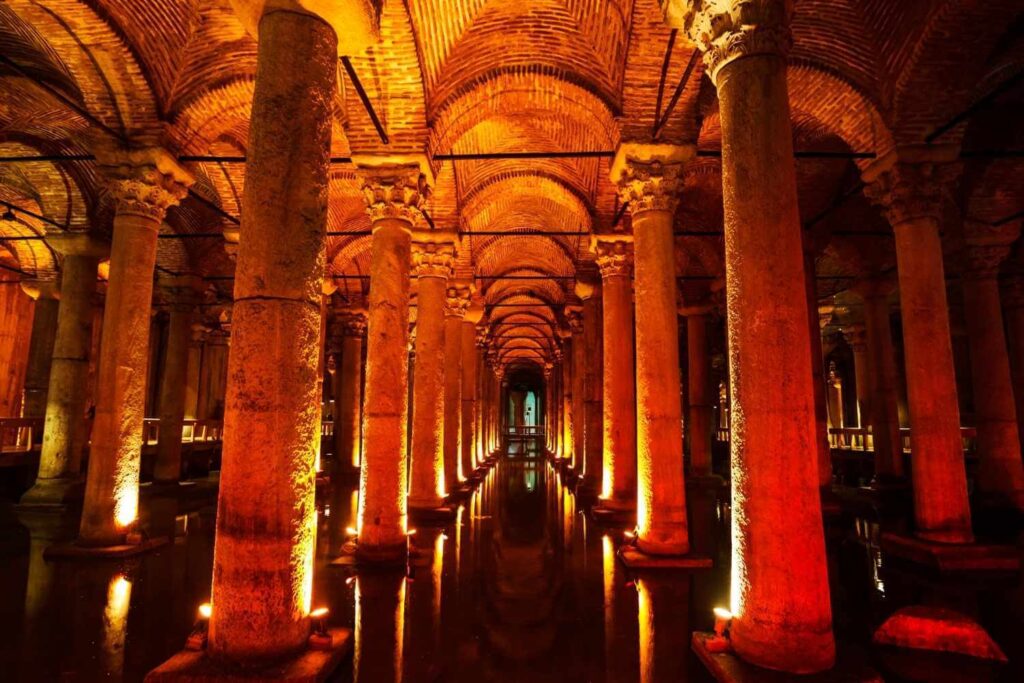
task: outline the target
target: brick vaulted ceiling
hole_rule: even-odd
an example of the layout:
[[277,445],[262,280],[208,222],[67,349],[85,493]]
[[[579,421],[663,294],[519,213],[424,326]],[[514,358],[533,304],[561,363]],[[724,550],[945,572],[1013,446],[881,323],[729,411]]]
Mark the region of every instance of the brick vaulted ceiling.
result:
[[[426,151],[429,155],[613,150],[620,141],[651,141],[655,125],[693,56],[694,46],[665,26],[658,0],[381,0],[381,41],[350,59],[390,140],[384,145],[341,67],[332,154]],[[86,155],[101,126],[184,156],[245,156],[257,47],[224,0],[0,0],[0,53],[16,65],[0,64],[0,155],[6,157]],[[1024,96],[1018,77],[1024,67],[1024,8],[1018,0],[796,0],[788,84],[797,150],[883,153],[895,144],[917,143],[997,88],[1013,83],[941,137],[971,150],[1020,150],[1024,128],[1015,114]],[[459,275],[473,277],[495,320],[524,323],[502,357],[525,360],[547,352],[578,273],[591,270],[588,233],[610,231],[619,208],[605,157],[435,161],[436,184],[427,208],[436,226],[460,231]],[[0,256],[23,272],[50,276],[61,266],[44,241],[8,239],[69,229],[109,232],[110,212],[91,161],[36,161],[0,164],[0,199],[30,211],[0,222]],[[801,212],[816,252],[822,296],[842,290],[847,277],[893,266],[892,246],[883,220],[855,189],[860,159],[802,159],[797,163]],[[678,238],[676,260],[683,298],[704,296],[710,279],[722,275],[721,238],[723,212],[719,159],[706,155],[691,165],[677,219]],[[329,226],[329,244],[329,274],[338,276],[340,300],[364,295],[369,263],[368,223],[352,166],[341,162],[332,168]],[[993,223],[1024,208],[1019,156],[971,156],[950,213],[950,269],[958,268],[957,235],[964,220]],[[169,213],[163,231],[176,234],[217,233],[237,227],[224,215],[239,216],[245,164],[189,161],[198,178],[193,197]],[[715,92],[698,60],[658,138],[660,142],[696,142],[700,150],[718,150],[721,142]],[[160,269],[207,276],[212,297],[230,300],[232,263],[220,238],[161,240]]]

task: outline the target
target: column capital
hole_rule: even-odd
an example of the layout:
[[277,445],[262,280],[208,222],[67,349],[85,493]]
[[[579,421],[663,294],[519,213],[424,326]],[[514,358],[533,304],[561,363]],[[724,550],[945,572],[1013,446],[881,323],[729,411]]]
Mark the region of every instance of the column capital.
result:
[[357,0],[229,0],[236,15],[247,31],[258,39],[260,19],[265,15],[277,11],[284,11],[308,15],[324,22],[334,30],[338,40],[338,56],[360,54],[380,39],[380,11],[374,9],[374,3]]
[[1024,309],[1024,275],[1020,274],[1015,274],[1003,280],[1000,296],[1004,308],[1008,310]]
[[963,276],[968,279],[975,280],[994,280],[998,275],[1000,266],[1010,253],[1010,246],[1001,244],[968,244],[963,253],[964,265]]
[[447,279],[452,277],[456,254],[455,237],[454,233],[449,231],[414,231],[413,236],[411,255],[412,275],[418,278],[440,278]]
[[543,366],[543,375],[546,380],[550,379],[553,373],[554,367],[554,362],[546,361]]
[[602,280],[606,280],[612,277],[630,277],[633,257],[632,235],[617,235],[613,236],[595,235],[592,239],[592,249],[597,255],[595,261],[598,267]]
[[887,298],[896,290],[897,282],[895,277],[887,275],[872,275],[858,281],[851,290],[865,301],[872,299],[883,299]]
[[195,347],[201,346],[205,340],[210,330],[206,326],[199,322],[195,322],[191,326],[190,346]]
[[445,317],[453,318],[464,319],[470,305],[471,295],[469,287],[464,285],[454,285],[448,287],[446,294],[445,311]]
[[400,220],[414,228],[425,224],[422,209],[429,194],[433,179],[430,166],[425,156],[389,156],[353,155],[352,161],[356,164],[362,183],[362,190],[368,213],[373,224],[388,218]]
[[785,57],[793,44],[790,24],[793,8],[793,0],[660,0],[667,25],[684,29],[687,35],[703,53],[709,77],[717,84],[717,76],[725,65],[739,58],[754,55],[774,55]]
[[157,279],[156,288],[160,298],[165,303],[170,305],[173,310],[191,310],[198,302],[203,288],[201,278],[194,275],[173,276],[164,274],[160,274]]
[[367,326],[367,311],[360,309],[344,309],[336,313],[335,320],[332,332],[336,335],[350,337],[361,337],[365,334]]
[[866,351],[867,346],[866,329],[864,324],[860,323],[856,323],[842,326],[841,331],[850,347],[856,352],[861,352]]
[[20,285],[24,293],[32,299],[36,301],[43,299],[60,300],[60,289],[59,284],[56,278],[47,279],[39,278],[28,278],[21,280]]
[[191,173],[184,169],[170,153],[160,148],[131,149],[112,145],[100,145],[94,150],[100,174],[106,178],[108,195],[114,200],[116,214],[136,215],[162,222],[168,208],[177,204],[187,195],[188,189],[195,181]]
[[709,317],[715,312],[716,308],[715,304],[710,301],[704,301],[691,304],[681,303],[677,310],[679,315],[687,318],[692,317],[706,316]]
[[901,147],[893,150],[870,165],[862,174],[865,197],[881,208],[890,224],[894,227],[904,222],[918,218],[941,218],[944,197],[959,175],[962,165],[957,161],[958,147],[951,145],[918,146]]
[[828,303],[830,304],[819,304],[818,308],[819,326],[821,330],[822,330],[830,324],[835,313],[836,307],[834,304]]
[[488,347],[489,339],[489,333],[486,326],[477,326],[475,329],[475,339],[474,337],[475,346],[479,349],[485,349]]
[[570,332],[574,337],[583,333],[584,325],[583,308],[578,305],[568,305],[565,309],[565,313]]
[[621,143],[617,151],[609,173],[611,181],[615,184],[621,201],[627,203],[631,217],[649,210],[675,212],[684,182],[684,171],[686,163],[696,156],[695,145],[684,145]]
[[63,257],[74,256],[86,256],[101,259],[108,257],[110,252],[110,244],[97,238],[86,232],[52,233],[46,236],[46,243]]

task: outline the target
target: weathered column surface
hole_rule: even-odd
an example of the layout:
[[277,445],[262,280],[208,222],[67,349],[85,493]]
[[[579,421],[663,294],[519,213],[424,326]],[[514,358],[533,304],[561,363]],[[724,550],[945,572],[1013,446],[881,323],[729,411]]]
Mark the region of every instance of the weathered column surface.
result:
[[835,307],[831,304],[820,305],[818,300],[814,252],[807,249],[805,244],[804,258],[805,276],[804,281],[807,300],[809,340],[810,341],[812,381],[815,421],[815,440],[818,481],[822,494],[828,497],[831,492],[832,478],[831,448],[829,438],[829,413],[828,390],[824,369],[824,357],[822,345],[822,332],[831,320]]
[[771,0],[753,5],[736,0],[707,6],[687,16],[687,33],[705,53],[708,74],[717,87],[720,102],[731,398],[733,519],[732,612],[731,640],[736,654],[757,665],[796,673],[820,671],[832,667],[835,654],[816,459],[810,333],[813,313],[808,308],[788,97],[785,54],[791,39],[788,0]]
[[544,363],[543,369],[544,385],[544,397],[543,402],[545,434],[545,447],[550,454],[554,449],[553,442],[554,425],[553,418],[553,402],[554,364],[549,360]]
[[584,424],[584,479],[582,483],[584,490],[592,494],[601,493],[603,464],[603,343],[603,316],[600,283],[592,269],[577,281],[576,292],[583,302],[584,349]]
[[92,546],[111,546],[123,543],[127,532],[137,518],[139,477],[149,345],[150,319],[158,230],[168,207],[180,201],[192,179],[165,150],[149,149],[141,150],[101,150],[97,157],[103,173],[109,177],[109,195],[116,202],[109,274],[97,376],[97,392],[84,504],[78,543]]
[[882,208],[894,230],[897,261],[911,427],[912,472],[916,535],[925,540],[949,543],[967,543],[973,540],[961,433],[939,225],[943,209],[943,190],[956,175],[955,150],[936,147],[899,148],[876,162],[864,172],[865,193]]
[[338,311],[332,335],[338,346],[335,350],[335,414],[334,437],[335,461],[339,474],[349,468],[359,468],[361,460],[360,426],[362,405],[363,349],[363,339],[366,332],[367,320],[366,311],[358,308],[349,308]]
[[461,371],[461,464],[463,477],[469,477],[475,470],[474,454],[477,435],[476,422],[476,411],[477,373],[478,366],[476,345],[477,341],[477,331],[476,326],[483,314],[483,306],[470,304],[463,318],[460,341]]
[[256,83],[252,111],[231,324],[231,346],[225,402],[223,456],[217,514],[208,653],[216,659],[249,665],[298,652],[305,646],[309,633],[315,530],[315,461],[321,431],[321,397],[317,395],[331,132],[331,114],[336,82],[336,35],[326,23],[310,15],[275,10],[263,16],[259,29]]
[[611,170],[612,181],[617,183],[622,202],[628,202],[634,236],[636,308],[637,476],[637,546],[641,551],[653,554],[686,554],[689,550],[683,465],[682,424],[673,228],[674,214],[682,188],[684,164],[695,154],[693,147],[623,144],[619,149]]
[[21,287],[35,302],[28,356],[24,382],[23,416],[27,418],[43,418],[46,412],[47,397],[55,340],[58,328],[59,301],[61,296],[60,287],[56,280],[35,280],[22,280]]
[[456,484],[446,480],[444,462],[445,403],[444,398],[444,353],[446,291],[455,255],[454,233],[423,232],[416,235],[413,245],[413,272],[418,281],[413,400],[411,475],[409,490],[409,507],[417,509],[432,509],[442,506],[448,488]]
[[1019,419],[1024,413],[1024,277],[1018,275],[1004,279],[1001,291],[1001,299],[1006,323],[1008,351],[1016,411],[1018,416],[1018,432],[1024,444],[1024,420]]
[[463,472],[461,464],[461,423],[460,416],[462,404],[461,387],[461,332],[463,321],[470,302],[468,286],[458,286],[449,287],[446,293],[444,330],[444,460],[446,485],[449,493],[453,492],[468,473]]
[[963,284],[964,311],[968,333],[977,436],[978,476],[978,490],[990,505],[1024,511],[1024,467],[1018,435],[1018,417],[1016,412],[997,276],[1000,264],[1010,252],[1010,243],[1017,237],[1016,230],[1000,234],[987,225],[969,235]]
[[388,562],[404,558],[407,552],[407,468],[409,277],[411,261],[411,231],[422,222],[421,208],[428,192],[427,165],[412,162],[397,166],[392,159],[370,167],[371,159],[366,161],[364,190],[373,227],[364,412],[364,444],[361,470],[358,553],[363,560]]
[[99,261],[108,251],[108,246],[85,234],[48,237],[48,242],[63,258],[60,305],[47,394],[46,414],[39,470],[35,484],[22,498],[22,503],[39,504],[59,504],[67,502],[67,498],[80,483],[80,467],[84,441],[86,393],[92,337],[93,301],[97,285],[97,269]]
[[559,328],[558,333],[562,340],[562,360],[560,380],[560,421],[562,445],[561,456],[571,467],[575,461],[575,454],[574,450],[575,440],[573,432],[575,428],[572,412],[572,370],[574,357],[571,327],[567,326]]
[[857,403],[858,427],[865,428],[870,424],[870,401],[869,380],[870,372],[868,364],[866,330],[863,324],[843,325],[842,332],[853,353],[855,390]]
[[902,443],[900,432],[897,395],[899,378],[891,332],[889,297],[895,284],[887,279],[875,277],[867,279],[858,284],[855,290],[864,302],[864,323],[867,351],[869,406],[869,422],[871,426],[875,461],[875,484],[882,485],[899,480],[904,474]]
[[601,238],[595,242],[597,262],[602,277],[603,321],[603,459],[601,492],[602,506],[615,509],[628,509],[636,506],[636,419],[631,268],[632,260],[632,238],[624,236],[606,240]]
[[572,445],[573,455],[572,467],[578,475],[585,471],[585,432],[586,428],[585,405],[586,343],[584,331],[584,322],[582,306],[574,306],[567,309],[567,316],[572,334],[571,379],[572,383],[571,396],[571,408],[570,419],[573,425],[572,433],[573,437]]
[[157,451],[153,476],[155,483],[176,483],[181,479],[182,429],[185,412],[185,405],[192,325],[201,281],[193,277],[171,277],[157,282],[170,307],[165,360],[160,385],[159,414],[160,419]]
[[201,373],[203,344],[207,330],[201,322],[197,321],[192,324],[190,331],[188,360],[185,395],[185,419],[198,419],[198,412],[199,385]]
[[708,306],[686,308],[681,312],[686,316],[687,336],[689,427],[690,472],[697,477],[706,477],[712,475],[712,464],[711,449],[712,443],[713,409],[712,391],[710,377],[711,363],[708,346],[708,328],[711,310]]

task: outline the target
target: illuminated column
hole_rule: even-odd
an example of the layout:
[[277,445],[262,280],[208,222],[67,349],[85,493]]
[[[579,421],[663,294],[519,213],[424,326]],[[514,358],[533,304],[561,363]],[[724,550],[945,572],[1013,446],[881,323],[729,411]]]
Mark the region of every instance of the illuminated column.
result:
[[879,485],[903,477],[904,469],[898,410],[898,372],[891,334],[889,297],[894,284],[885,278],[869,278],[859,283],[854,291],[861,297],[864,307],[864,325],[867,350],[869,422],[871,426],[875,461],[875,480]]
[[467,478],[475,471],[474,452],[476,434],[476,424],[477,356],[476,347],[477,331],[476,326],[483,314],[483,307],[479,305],[469,305],[463,318],[460,344],[461,366],[461,460],[463,476]]
[[572,384],[571,393],[571,406],[570,419],[572,423],[572,444],[573,458],[572,465],[575,473],[582,474],[585,467],[585,366],[587,361],[584,334],[583,310],[581,306],[567,307],[567,317],[572,334],[571,377]]
[[545,446],[548,452],[553,452],[554,448],[553,443],[553,435],[554,431],[553,420],[553,400],[554,364],[550,361],[546,361],[543,368],[544,385],[545,389],[544,400],[545,437],[546,441]]
[[449,493],[453,492],[468,473],[462,470],[460,457],[461,453],[461,424],[460,415],[462,403],[461,388],[461,328],[470,302],[468,286],[453,286],[448,288],[446,295],[444,333],[444,454],[445,480]]
[[659,555],[682,555],[689,551],[683,466],[681,396],[674,254],[673,219],[682,187],[684,165],[695,153],[695,148],[661,145],[622,144],[611,168],[611,180],[617,184],[621,200],[628,203],[634,236],[636,309],[635,324],[637,415],[637,547],[643,552]]
[[[401,683],[403,679],[407,580],[404,574],[396,572],[364,572],[357,577],[355,591],[355,618],[352,672],[354,683]],[[417,633],[412,637],[421,638],[428,634]]]
[[808,335],[810,343],[812,382],[815,422],[816,467],[819,487],[823,496],[827,498],[831,496],[832,474],[831,448],[829,438],[829,409],[822,343],[822,332],[832,318],[834,306],[830,304],[819,306],[814,251],[804,248],[804,282],[806,290],[808,317]]
[[858,421],[858,427],[865,428],[870,424],[870,394],[868,385],[870,372],[868,365],[866,331],[863,324],[855,324],[842,326],[842,332],[853,353],[854,369],[854,377],[856,393]]
[[978,489],[987,503],[997,507],[1024,510],[1024,467],[1022,463],[1018,427],[997,277],[1000,265],[1009,253],[1011,243],[1018,236],[1015,229],[1012,234],[1002,234],[986,225],[968,235],[963,283],[964,310],[970,349],[971,372],[977,429]]
[[97,392],[85,494],[78,544],[90,546],[111,546],[124,544],[126,533],[137,518],[139,476],[149,344],[150,318],[158,230],[168,207],[181,200],[193,178],[165,151],[156,149],[126,150],[101,150],[97,155],[101,170],[109,179],[109,193],[115,203],[113,236],[97,378]]
[[957,175],[956,152],[941,145],[915,148],[900,148],[873,163],[864,173],[867,197],[881,206],[895,234],[911,429],[911,456],[916,535],[923,540],[947,543],[968,543],[973,541],[954,367],[940,232],[944,189]]
[[[786,77],[786,51],[790,41],[789,0],[768,0],[757,4],[728,0],[707,5],[687,17],[687,33],[705,53],[708,75],[716,85],[720,102],[730,381],[733,410],[731,418],[733,512],[732,611],[731,641],[736,654],[756,665],[795,673],[814,672],[831,668],[835,655],[815,446],[814,398],[809,332],[813,314],[803,293],[806,285]],[[799,559],[793,556],[795,546],[801,549]]]
[[0,288],[0,319],[3,323],[0,327],[0,417],[20,417],[23,395],[25,370],[31,333],[31,327],[34,310],[34,301],[19,287],[8,286]]
[[22,280],[21,287],[28,296],[35,300],[31,334],[24,383],[23,416],[27,418],[43,418],[46,413],[47,397],[55,340],[57,334],[60,288],[56,280],[36,280]]
[[411,260],[411,231],[423,221],[421,208],[428,192],[428,165],[408,163],[404,165],[383,165],[367,169],[364,190],[373,227],[364,412],[364,443],[361,476],[358,554],[364,560],[389,562],[404,559],[407,553],[406,531],[407,527],[406,501],[407,471],[409,280]]
[[625,509],[636,507],[636,421],[631,268],[632,259],[631,238],[623,237],[605,240],[599,237],[595,245],[598,266],[602,277],[603,305],[603,457],[601,495],[602,506],[615,509]]
[[574,449],[575,442],[574,433],[575,425],[573,420],[572,403],[573,375],[572,370],[574,357],[571,327],[559,328],[559,334],[562,339],[562,349],[563,353],[560,383],[562,395],[560,404],[561,408],[560,418],[562,441],[562,458],[568,461],[570,468],[574,465],[576,455]]
[[435,509],[442,505],[448,487],[455,486],[455,481],[446,482],[444,463],[444,366],[443,359],[445,327],[444,315],[448,279],[451,274],[455,254],[454,233],[436,232],[417,233],[413,246],[413,272],[418,281],[414,376],[413,381],[413,415],[409,507],[416,509]]
[[600,493],[602,485],[603,455],[603,381],[602,377],[603,367],[602,299],[599,280],[592,279],[592,271],[588,271],[587,276],[577,279],[576,292],[583,302],[584,349],[584,422],[585,426],[584,451],[584,479],[582,483],[584,490],[591,494]]
[[223,460],[217,511],[208,653],[211,657],[238,665],[287,656],[302,650],[309,636],[315,533],[315,461],[321,437],[321,396],[316,393],[322,349],[320,345],[332,113],[336,79],[336,32],[315,16],[272,10],[260,20],[255,93],[253,101],[235,281],[224,424]]
[[712,439],[713,408],[712,391],[710,377],[711,362],[708,347],[708,327],[711,311],[709,306],[685,308],[681,313],[686,316],[688,365],[688,378],[690,473],[696,477],[709,477],[712,473],[711,443]]
[[[1018,416],[1024,414],[1024,277],[1018,276],[1013,276],[1004,280],[1001,294],[1008,337],[1008,350],[1016,411]],[[1024,442],[1024,420],[1018,419],[1018,430],[1022,442]]]
[[170,305],[169,321],[163,374],[160,381],[159,418],[159,434],[153,478],[155,483],[177,483],[181,477],[182,429],[184,417],[190,342],[197,295],[202,282],[196,277],[174,277],[157,280],[162,295]]
[[360,424],[362,403],[363,341],[367,325],[366,311],[360,308],[347,308],[338,312],[333,333],[338,348],[335,357],[335,410],[334,443],[336,464],[339,474],[349,468],[359,468],[361,460]]
[[47,398],[46,416],[38,476],[34,486],[22,497],[22,503],[37,504],[60,504],[66,502],[70,489],[80,484],[80,466],[84,440],[84,423],[89,360],[92,338],[93,299],[97,286],[97,269],[100,258],[106,254],[108,247],[86,234],[48,237],[48,243],[63,256],[60,303]]
[[199,383],[201,372],[202,352],[206,329],[200,322],[195,322],[191,325],[188,355],[185,396],[185,410],[184,414],[186,419],[197,419],[198,414]]
[[845,426],[844,419],[842,388],[842,379],[838,373],[834,361],[830,365],[827,380],[828,413],[830,426],[841,429]]

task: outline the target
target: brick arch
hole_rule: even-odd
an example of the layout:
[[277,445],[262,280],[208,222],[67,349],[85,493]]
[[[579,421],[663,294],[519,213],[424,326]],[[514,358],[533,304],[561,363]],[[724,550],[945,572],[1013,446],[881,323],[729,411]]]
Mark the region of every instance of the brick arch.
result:
[[[16,219],[12,221],[0,220],[0,248],[6,248],[16,260],[19,268],[37,277],[47,278],[56,274],[58,270],[58,262],[54,253],[44,240],[10,240],[6,238],[27,237],[43,237],[46,233],[46,225],[40,220],[19,212],[15,212]],[[42,214],[43,209],[38,200],[38,194],[24,178],[17,174],[16,178],[0,176],[0,199],[13,203],[35,213]]]
[[[42,215],[69,229],[85,230],[90,228],[97,204],[98,198],[93,190],[97,186],[92,166],[82,162],[60,162],[38,161],[4,165],[0,173],[17,173],[31,189]],[[0,154],[11,156],[57,155],[67,151],[64,146],[30,136],[16,133],[0,134]]]
[[553,275],[572,275],[575,271],[573,256],[570,250],[560,239],[546,236],[524,235],[513,240],[506,237],[491,237],[474,246],[474,258],[477,270],[484,275],[503,271],[511,267],[530,268]]

